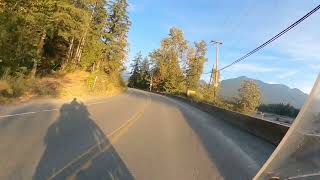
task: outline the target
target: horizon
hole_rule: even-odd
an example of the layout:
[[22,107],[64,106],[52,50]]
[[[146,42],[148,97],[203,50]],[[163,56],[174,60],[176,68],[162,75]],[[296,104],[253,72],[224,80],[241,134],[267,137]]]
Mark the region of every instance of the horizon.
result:
[[256,81],[261,81],[263,83],[271,85],[282,85],[287,87],[292,90],[296,89],[307,95],[311,94],[309,93],[303,92],[301,89],[287,86],[286,84],[276,83],[271,83],[265,82],[261,80],[252,78],[245,76],[238,76],[240,77],[236,77],[227,79],[221,80],[221,82],[224,81],[234,79],[244,78]]
[[[240,78],[242,77],[258,81],[260,81],[266,84],[273,85],[283,85],[291,89],[297,89],[305,94],[309,95],[310,93],[305,92],[300,89],[296,87],[291,87],[285,84],[281,83],[272,83],[266,82],[262,80],[258,79],[255,79],[251,77],[245,76],[239,76],[237,77],[233,77],[226,79],[222,79],[220,82],[227,80]],[[122,77],[128,76],[126,77],[129,78],[130,74],[129,76],[130,72],[127,71],[123,72],[127,74],[125,76],[123,73]],[[200,81],[204,81],[207,83],[209,82],[203,79],[198,80]]]
[[[129,39],[130,49],[126,65],[130,71],[129,65],[134,57],[140,50],[145,57],[155,49],[159,47],[161,39],[166,37],[171,27],[176,27],[181,29],[184,33],[185,38],[190,42],[204,40],[208,43],[211,40],[221,40],[224,44],[220,46],[219,55],[220,63],[219,67],[225,66],[253,49],[267,40],[279,32],[311,10],[317,5],[316,2],[303,2],[296,0],[292,1],[286,0],[281,2],[274,0],[266,2],[253,2],[249,0],[238,2],[233,0],[223,1],[208,1],[210,0],[192,1],[185,3],[180,0],[172,2],[167,0],[150,2],[143,0],[130,0],[129,14],[132,21],[132,26],[129,33]],[[291,88],[297,88],[305,93],[309,94],[320,71],[320,45],[319,47],[320,38],[317,34],[317,31],[320,27],[320,13],[315,14],[279,39],[259,52],[250,57],[245,61],[229,68],[221,72],[221,81],[227,79],[245,76],[271,84],[283,84]],[[208,44],[207,61],[205,65],[204,72],[208,72],[212,68],[215,56],[214,46]],[[201,79],[208,81],[210,75],[202,75]]]

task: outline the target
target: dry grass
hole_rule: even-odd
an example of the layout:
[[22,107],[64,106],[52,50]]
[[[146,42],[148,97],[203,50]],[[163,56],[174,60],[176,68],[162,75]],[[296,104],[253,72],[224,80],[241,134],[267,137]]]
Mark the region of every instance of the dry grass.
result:
[[[124,91],[124,85],[123,85],[116,81],[118,80],[114,80],[108,76],[99,74],[92,74],[85,72],[82,71],[78,72],[67,74],[62,78],[61,84],[60,97],[64,98],[77,97],[85,98],[89,98],[93,96],[110,96],[118,94]],[[95,86],[89,85],[88,81],[90,81],[90,79],[96,79],[96,81]]]
[[86,85],[86,81],[89,75],[89,73],[85,72],[73,72],[75,73],[70,73],[63,76],[63,78],[61,78],[61,81],[60,97],[64,98],[75,97],[82,97],[87,96],[89,95],[89,91],[87,86]]
[[98,77],[95,86],[95,88],[93,88],[88,85],[88,81],[92,75],[87,72],[79,71],[71,73],[64,74],[60,73],[42,78],[35,79],[15,78],[9,78],[0,80],[0,104],[16,103],[23,102],[27,101],[34,98],[45,97],[64,98],[73,98],[75,97],[85,99],[95,96],[110,96],[118,94],[125,90],[124,86],[116,80],[104,75],[93,75]]

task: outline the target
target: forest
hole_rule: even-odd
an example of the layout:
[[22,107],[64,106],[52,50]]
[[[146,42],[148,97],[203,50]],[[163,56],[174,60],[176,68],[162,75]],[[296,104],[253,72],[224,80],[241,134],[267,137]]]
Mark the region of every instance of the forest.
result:
[[37,79],[53,75],[58,73],[63,74],[71,73],[77,71],[89,72],[87,83],[92,86],[92,74],[98,74],[106,78],[110,82],[117,84],[123,84],[120,74],[124,67],[124,62],[127,58],[128,46],[127,35],[131,24],[127,10],[128,6],[127,0],[41,0],[1,0],[0,6],[0,97],[16,97],[20,96],[27,91],[32,91],[32,84],[36,83]]

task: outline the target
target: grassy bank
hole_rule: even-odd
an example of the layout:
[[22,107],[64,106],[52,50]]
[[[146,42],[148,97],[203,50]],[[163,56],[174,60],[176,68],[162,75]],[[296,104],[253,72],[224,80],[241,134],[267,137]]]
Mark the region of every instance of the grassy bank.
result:
[[125,85],[121,77],[117,74],[107,75],[103,73],[96,72],[90,73],[82,71],[78,71],[70,73],[59,73],[40,78],[35,78],[33,79],[22,75],[13,77],[8,75],[9,76],[3,76],[0,80],[0,104],[7,104],[25,102],[31,99],[44,97],[59,98],[73,98],[75,97],[88,98],[96,96],[110,96],[118,94],[126,90]]

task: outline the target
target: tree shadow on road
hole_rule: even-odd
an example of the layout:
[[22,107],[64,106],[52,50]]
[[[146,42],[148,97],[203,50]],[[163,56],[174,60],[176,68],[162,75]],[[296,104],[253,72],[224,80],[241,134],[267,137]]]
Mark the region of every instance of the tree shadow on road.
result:
[[60,110],[60,115],[56,121],[49,127],[44,141],[46,145],[46,149],[37,167],[33,178],[34,180],[53,179],[97,179],[134,179],[126,166],[110,143],[106,136],[90,117],[87,107],[83,104],[74,99],[71,103],[63,105]]

